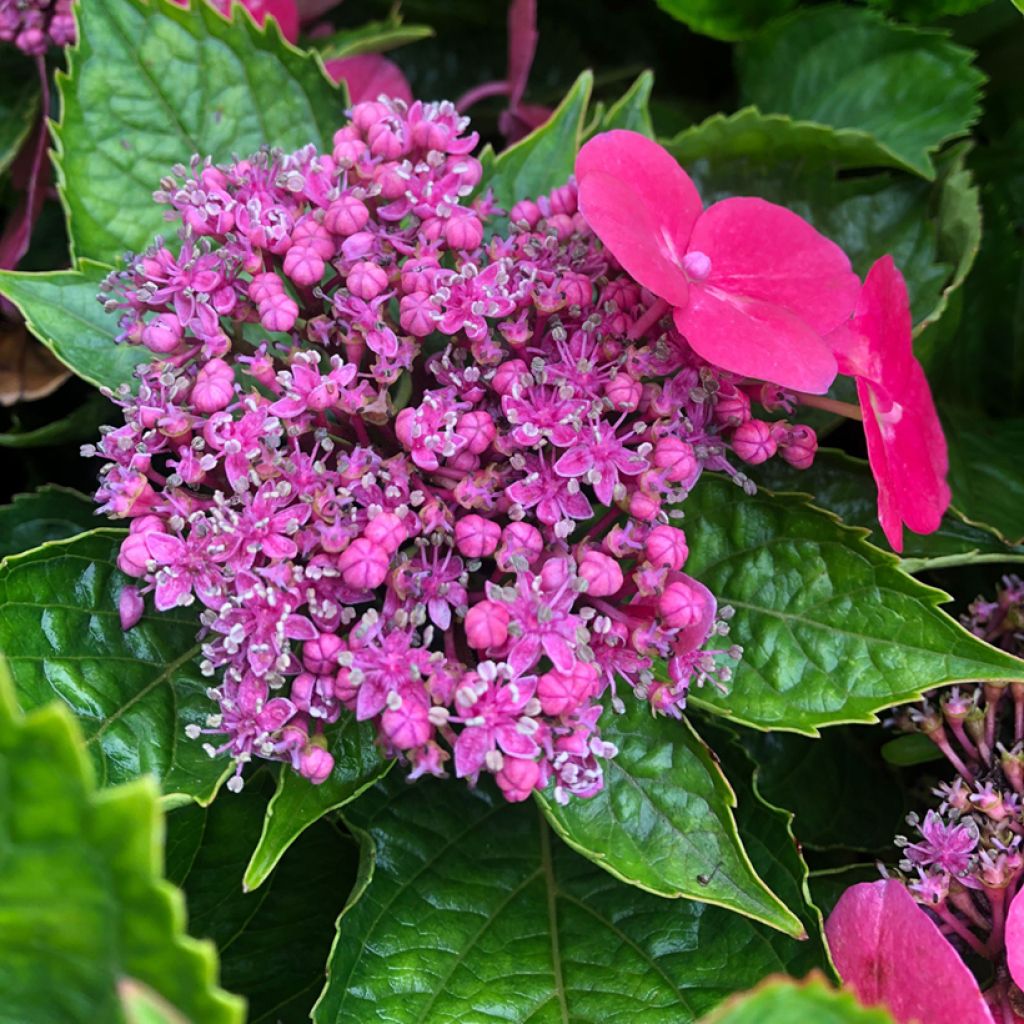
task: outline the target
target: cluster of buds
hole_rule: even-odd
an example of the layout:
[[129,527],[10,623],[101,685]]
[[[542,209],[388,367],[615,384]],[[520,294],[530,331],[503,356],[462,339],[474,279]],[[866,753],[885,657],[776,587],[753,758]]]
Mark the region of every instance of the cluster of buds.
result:
[[[1017,1013],[1024,1009],[1024,995],[1014,985],[1007,969],[1006,916],[1024,878],[1024,684],[987,685],[968,693],[956,687],[910,710],[896,721],[902,728],[922,732],[941,750],[957,772],[952,782],[943,782],[933,791],[939,802],[937,808],[928,810],[923,820],[913,814],[907,819],[918,835],[896,838],[904,856],[899,864],[909,891],[935,918],[948,937],[995,965],[995,983],[987,996],[991,1004]],[[994,602],[975,601],[962,621],[975,632],[1015,653],[1021,653],[1021,603],[1024,593],[1020,579],[1007,576]]]
[[71,0],[0,0],[0,41],[12,43],[25,54],[34,56],[44,54],[51,45],[60,47],[71,44],[76,36]]
[[[451,105],[382,100],[356,104],[329,153],[268,151],[224,167],[198,160],[174,170],[157,194],[181,229],[177,245],[158,242],[106,281],[106,307],[120,316],[121,342],[149,347],[155,360],[139,369],[137,386],[114,394],[125,420],[85,452],[104,459],[98,498],[107,514],[131,521],[119,567],[140,582],[121,597],[125,628],[138,620],[146,594],[160,611],[198,601],[209,694],[220,705],[203,732],[222,736],[212,754],[286,761],[315,783],[333,771],[329,725],[346,713],[375,723],[383,753],[409,764],[412,774],[492,775],[510,801],[552,784],[558,801],[598,792],[612,745],[600,739],[599,716],[630,693],[659,712],[679,716],[691,685],[727,683],[739,650],[723,641],[730,612],[684,570],[689,548],[679,520],[688,494],[706,468],[751,485],[730,459],[760,464],[776,453],[796,466],[810,465],[817,442],[811,429],[780,418],[794,403],[792,394],[720,371],[697,356],[658,302],[623,271],[587,227],[572,182],[502,214],[481,184],[476,137]],[[772,421],[753,417],[755,401],[773,413]]]

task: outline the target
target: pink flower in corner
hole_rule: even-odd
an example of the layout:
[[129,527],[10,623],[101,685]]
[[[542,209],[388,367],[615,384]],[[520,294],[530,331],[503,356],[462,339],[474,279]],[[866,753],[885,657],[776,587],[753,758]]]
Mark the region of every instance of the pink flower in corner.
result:
[[[228,19],[233,18],[232,5],[235,1],[248,12],[257,25],[263,26],[268,16],[275,19],[285,39],[292,43],[297,42],[299,35],[299,12],[295,0],[208,0],[211,6]],[[172,0],[178,7],[189,7],[189,0]],[[193,0],[197,3],[202,0]]]
[[993,1017],[972,973],[926,912],[919,907],[901,882],[892,879],[854,885],[843,894],[826,923],[826,937],[839,974],[864,1006],[884,1003],[899,1024],[922,1022],[929,1024],[994,1024]]
[[850,317],[860,285],[844,252],[794,212],[758,198],[736,197],[717,202],[705,210],[693,181],[665,149],[639,133],[617,130],[598,135],[583,146],[576,163],[580,211],[590,226],[631,277],[673,307],[675,325],[699,355],[721,368],[800,391],[824,394],[837,374],[836,359],[823,338]]
[[1023,889],[1018,891],[1010,904],[1005,927],[1005,939],[1007,964],[1011,977],[1018,988],[1024,990],[1024,902]]
[[366,53],[349,57],[332,59],[325,62],[325,67],[332,80],[346,83],[351,103],[357,103],[377,99],[381,94],[410,103],[413,99],[411,88],[400,68],[392,61],[377,54]]
[[948,468],[947,446],[924,371],[913,354],[910,306],[905,281],[889,255],[875,262],[866,279],[851,323],[839,329],[831,339],[841,373],[855,377],[862,411],[870,466],[878,487],[878,514],[883,531],[895,551],[902,551],[903,525],[920,534],[936,531],[952,497],[946,479]]

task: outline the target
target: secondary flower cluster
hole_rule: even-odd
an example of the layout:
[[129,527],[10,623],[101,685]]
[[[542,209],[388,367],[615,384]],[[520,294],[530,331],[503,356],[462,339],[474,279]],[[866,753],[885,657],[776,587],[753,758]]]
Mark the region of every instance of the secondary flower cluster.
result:
[[41,55],[51,46],[64,46],[73,42],[75,37],[75,24],[71,9],[72,0],[0,0],[0,41],[12,43],[27,55]]
[[557,799],[594,794],[602,785],[601,758],[615,754],[598,732],[603,698],[621,706],[622,686],[659,712],[679,714],[691,684],[727,682],[737,649],[707,641],[728,631],[711,592],[683,571],[689,553],[678,510],[706,467],[747,483],[728,455],[756,464],[777,453],[797,467],[811,464],[817,442],[810,428],[752,416],[754,400],[780,413],[793,399],[774,385],[743,383],[701,359],[649,295],[615,264],[580,216],[573,184],[516,206],[504,223],[487,194],[472,198],[483,173],[465,122],[451,105],[381,101],[357,104],[331,151],[266,152],[224,167],[197,159],[164,181],[158,196],[181,226],[178,244],[159,242],[106,282],[107,307],[119,312],[122,341],[147,346],[156,359],[115,396],[125,416],[90,452],[105,460],[98,498],[110,515],[131,520],[119,566],[141,582],[121,597],[126,628],[139,618],[146,593],[160,611],[199,601],[210,695],[221,706],[203,731],[223,737],[212,753],[286,760],[315,783],[328,777],[334,763],[324,728],[346,713],[375,723],[383,753],[408,761],[412,774],[443,773],[448,759],[462,778],[491,772],[510,801],[553,782]]

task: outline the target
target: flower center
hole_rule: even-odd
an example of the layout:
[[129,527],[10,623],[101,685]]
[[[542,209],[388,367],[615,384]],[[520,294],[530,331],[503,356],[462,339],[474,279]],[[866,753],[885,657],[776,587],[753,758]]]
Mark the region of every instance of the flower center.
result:
[[690,279],[700,281],[706,279],[710,274],[712,266],[710,257],[701,251],[691,251],[686,254],[682,261],[682,267]]

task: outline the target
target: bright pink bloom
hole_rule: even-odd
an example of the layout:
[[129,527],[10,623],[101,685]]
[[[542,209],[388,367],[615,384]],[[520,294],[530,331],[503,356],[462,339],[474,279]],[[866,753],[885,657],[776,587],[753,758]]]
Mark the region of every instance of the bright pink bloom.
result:
[[354,104],[377,99],[381,94],[410,103],[413,101],[411,88],[400,68],[392,61],[377,54],[366,53],[348,57],[329,60],[324,63],[330,77],[336,82],[345,82],[351,100]]
[[1005,928],[1005,936],[1007,963],[1011,975],[1018,988],[1024,989],[1024,900],[1021,889],[1012,900],[1007,916]]
[[883,531],[894,549],[901,552],[903,525],[920,534],[936,531],[952,497],[946,479],[948,468],[947,446],[924,371],[912,352],[911,315],[905,281],[888,254],[876,262],[867,276],[851,323],[832,337],[841,372],[855,377],[862,411],[870,465],[878,487],[878,514]]
[[926,1021],[930,1024],[993,1024],[993,1018],[971,972],[925,911],[920,908],[901,882],[892,879],[852,886],[840,899],[826,923],[826,936],[839,974],[864,1005],[885,1004],[899,1024]]
[[672,306],[676,326],[699,356],[726,370],[805,392],[825,393],[836,375],[836,360],[822,338],[848,318],[856,299],[858,283],[844,252],[792,211],[757,198],[737,197],[718,202],[702,212],[702,202],[693,182],[666,150],[639,133],[619,130],[599,134],[583,147],[576,161],[580,211],[590,226],[631,277]]

